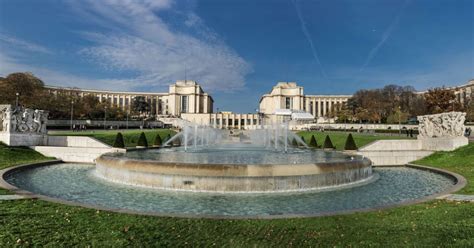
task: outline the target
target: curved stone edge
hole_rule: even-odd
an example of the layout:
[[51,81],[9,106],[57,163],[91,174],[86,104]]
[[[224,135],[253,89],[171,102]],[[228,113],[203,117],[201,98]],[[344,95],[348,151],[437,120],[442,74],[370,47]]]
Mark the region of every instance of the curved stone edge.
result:
[[22,164],[0,170],[0,188],[2,188],[11,191],[12,193],[28,197],[29,198],[39,198],[35,194],[25,190],[23,190],[12,185],[8,183],[5,179],[5,178],[13,173],[21,171],[38,167],[56,164],[64,162],[60,160],[49,160],[47,161],[40,162],[34,163]]
[[429,171],[433,172],[449,177],[455,181],[455,184],[450,188],[442,192],[432,195],[434,199],[435,198],[441,199],[446,196],[450,194],[458,191],[465,187],[467,184],[467,180],[461,175],[457,173],[442,169],[438,168],[409,163],[405,166],[411,168],[412,168]]
[[407,167],[417,169],[425,170],[444,175],[450,177],[456,181],[453,186],[442,192],[418,199],[379,207],[337,211],[317,214],[296,214],[274,215],[242,216],[204,215],[181,214],[169,213],[161,213],[145,212],[105,207],[96,205],[80,203],[32,193],[28,191],[19,189],[5,181],[5,177],[12,173],[27,169],[61,163],[64,162],[57,160],[44,162],[20,165],[0,170],[0,187],[10,190],[17,194],[29,196],[31,198],[38,199],[50,202],[76,207],[81,207],[89,209],[93,209],[103,211],[109,211],[117,213],[130,214],[145,216],[151,216],[173,218],[208,219],[246,219],[263,220],[280,219],[303,218],[319,217],[339,215],[345,215],[357,213],[363,213],[389,209],[417,204],[440,198],[461,189],[467,184],[467,180],[462,176],[456,173],[441,169],[413,164],[408,164],[404,166],[392,166],[395,167]]

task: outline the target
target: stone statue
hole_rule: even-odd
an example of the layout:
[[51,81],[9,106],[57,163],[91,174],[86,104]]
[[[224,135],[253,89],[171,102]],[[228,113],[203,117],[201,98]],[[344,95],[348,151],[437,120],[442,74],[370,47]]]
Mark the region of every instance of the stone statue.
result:
[[419,137],[422,138],[451,137],[456,137],[464,135],[464,125],[466,113],[460,112],[447,112],[447,113],[419,116],[417,118],[419,122]]
[[28,133],[47,134],[46,126],[48,115],[47,111],[40,110],[36,110],[25,108],[19,107],[12,109],[11,105],[0,105],[0,116],[1,132],[16,133],[14,132],[23,133]]

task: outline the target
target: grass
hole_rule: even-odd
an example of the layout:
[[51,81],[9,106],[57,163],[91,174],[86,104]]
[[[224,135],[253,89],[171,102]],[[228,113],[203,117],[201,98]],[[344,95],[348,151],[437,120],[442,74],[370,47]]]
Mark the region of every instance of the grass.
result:
[[[330,139],[337,150],[343,150],[348,134],[349,133],[337,132],[331,132],[309,131],[301,131],[297,133],[297,134],[305,139],[308,144],[311,138],[311,135],[314,135],[317,141],[318,145],[323,145],[326,135],[329,135]],[[405,136],[394,136],[374,135],[364,134],[352,133],[353,137],[358,148],[359,148],[377,140],[388,139],[409,139]]]
[[49,133],[50,135],[63,136],[67,135],[70,136],[87,136],[95,138],[109,145],[113,145],[116,136],[119,131],[123,134],[124,142],[126,147],[136,147],[141,131],[145,133],[148,143],[151,146],[158,133],[163,140],[169,133],[172,137],[175,133],[174,131],[167,129],[152,129],[154,130],[147,129],[143,130],[137,129],[131,130],[96,130],[80,132],[62,131],[50,131]]
[[471,143],[468,145],[460,148],[452,152],[437,152],[427,157],[420,160],[413,162],[416,164],[425,165],[444,169],[463,175],[467,180],[467,186],[462,189],[459,193],[468,194],[474,194],[474,143]]
[[354,246],[363,247],[374,246],[403,247],[408,246],[431,247],[435,246],[442,247],[450,246],[469,247],[474,246],[474,216],[473,205],[469,203],[457,203],[442,201],[436,201],[410,206],[375,212],[315,218],[279,220],[216,220],[155,217],[121,214],[68,206],[36,200],[20,200],[0,202],[0,247],[10,247],[16,245],[67,247],[79,246],[84,247],[174,247],[188,246],[207,247],[213,246],[220,247],[339,247]]
[[[207,247],[211,246],[242,247],[367,247],[371,246],[402,247],[412,246],[425,247],[474,247],[474,204],[436,200],[425,203],[372,212],[314,218],[301,218],[277,220],[222,220],[155,217],[123,214],[69,206],[38,200],[16,200],[14,201],[0,201],[0,247],[29,246],[70,247],[74,246],[87,247],[173,247],[190,246]],[[458,172],[470,181],[474,179],[468,167],[472,166],[474,145],[472,144],[452,152],[440,152],[418,162]],[[26,148],[7,148],[3,146],[0,151],[0,160],[5,167],[37,159],[39,161],[45,158]],[[14,153],[4,152],[14,149]]]

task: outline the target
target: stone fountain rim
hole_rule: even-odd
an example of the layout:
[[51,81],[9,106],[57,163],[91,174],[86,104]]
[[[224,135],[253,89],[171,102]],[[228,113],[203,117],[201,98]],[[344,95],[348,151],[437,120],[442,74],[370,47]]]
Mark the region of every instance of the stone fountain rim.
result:
[[360,213],[370,212],[417,204],[437,199],[441,199],[447,195],[458,191],[466,186],[467,180],[459,174],[447,170],[413,164],[409,164],[400,166],[392,166],[395,167],[405,167],[428,171],[450,177],[454,182],[453,186],[449,187],[444,191],[418,199],[377,207],[348,210],[337,211],[315,214],[295,214],[273,215],[241,216],[204,215],[180,214],[159,213],[136,211],[104,207],[91,204],[80,203],[33,193],[16,187],[5,180],[8,175],[19,171],[43,166],[47,166],[64,163],[63,161],[57,160],[20,165],[0,170],[0,187],[11,191],[16,194],[22,195],[30,198],[43,200],[49,202],[63,204],[65,205],[118,213],[125,214],[171,218],[207,219],[230,219],[239,220],[252,219],[256,220],[261,219],[280,219],[303,218],[309,218]]

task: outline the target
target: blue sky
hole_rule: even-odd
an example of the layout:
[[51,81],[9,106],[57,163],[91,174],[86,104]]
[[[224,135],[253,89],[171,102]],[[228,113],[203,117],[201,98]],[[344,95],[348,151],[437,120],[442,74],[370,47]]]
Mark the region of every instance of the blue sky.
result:
[[259,97],[279,81],[295,81],[304,86],[306,94],[350,94],[361,88],[376,88],[388,84],[411,85],[420,90],[443,85],[449,86],[462,84],[474,77],[474,0],[326,0],[133,0],[67,0],[0,0],[0,75],[4,76],[15,71],[30,71],[44,80],[47,84],[97,89],[166,92],[168,84],[185,78],[185,67],[188,79],[198,81],[204,89],[212,94],[218,109],[252,113],[258,106]]

